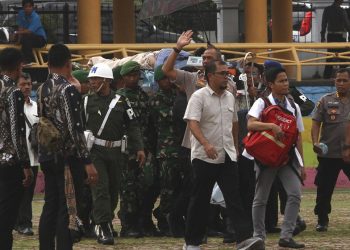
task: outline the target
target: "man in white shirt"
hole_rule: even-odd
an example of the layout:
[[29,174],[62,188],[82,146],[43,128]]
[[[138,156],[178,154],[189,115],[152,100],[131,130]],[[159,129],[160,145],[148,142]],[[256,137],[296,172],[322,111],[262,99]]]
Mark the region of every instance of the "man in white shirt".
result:
[[232,94],[226,90],[228,82],[228,68],[224,61],[215,61],[208,63],[205,67],[205,75],[208,82],[207,86],[193,93],[189,101],[184,117],[192,133],[191,140],[191,159],[193,167],[193,184],[190,202],[187,215],[184,249],[200,249],[200,245],[206,229],[206,219],[208,214],[209,204],[211,193],[216,181],[223,193],[226,204],[228,214],[234,223],[234,227],[237,238],[237,249],[264,249],[263,241],[259,238],[251,238],[251,227],[240,200],[238,189],[237,150],[238,150],[237,139],[237,111],[233,109],[235,100]]
[[25,99],[24,110],[25,117],[26,123],[26,134],[27,146],[30,162],[31,167],[33,171],[34,176],[33,181],[29,187],[25,189],[22,199],[15,229],[21,234],[30,236],[34,234],[32,228],[32,202],[38,169],[38,162],[37,153],[32,148],[28,138],[30,131],[30,127],[34,124],[38,122],[37,109],[37,103],[30,98],[31,93],[32,89],[32,83],[31,78],[29,74],[23,72],[18,80],[17,85],[23,94]]
[[[286,97],[289,92],[289,82],[284,68],[272,68],[266,72],[266,80],[271,88],[271,93],[268,98],[272,105],[279,105],[293,113],[297,120],[298,138],[296,147],[300,157],[300,161],[295,161],[297,157],[293,157],[286,165],[276,168],[265,166],[256,166],[257,176],[257,182],[256,186],[252,212],[253,218],[254,236],[259,237],[265,240],[266,236],[264,220],[265,216],[266,205],[271,187],[276,175],[279,177],[287,193],[287,202],[285,212],[284,220],[280,237],[279,246],[293,248],[303,248],[305,244],[299,244],[292,239],[293,231],[295,227],[300,205],[301,197],[301,183],[300,178],[305,180],[305,172],[302,163],[303,154],[301,133],[304,129],[301,112],[299,107],[295,102],[295,106],[291,104],[291,100]],[[279,140],[285,135],[281,128],[273,123],[267,123],[260,121],[261,115],[265,107],[265,103],[263,99],[259,98],[248,112],[248,130],[253,131],[257,131],[272,130],[277,140]],[[244,150],[243,155],[251,159],[253,158]]]
[[[187,100],[189,100],[192,94],[198,89],[206,85],[207,83],[203,71],[190,72],[183,70],[175,68],[175,63],[178,56],[180,52],[183,48],[191,43],[192,36],[193,34],[192,30],[187,30],[181,34],[177,41],[176,46],[170,54],[163,66],[162,69],[165,75],[173,81],[174,81],[174,84],[179,86],[183,89],[186,94]],[[219,214],[222,209],[217,205],[211,205],[210,211],[210,215],[211,221],[208,226],[208,236],[213,235],[217,236],[222,234],[220,227],[221,223]],[[202,58],[202,66],[205,67],[209,63],[214,61],[221,60],[222,55],[219,49],[209,43],[207,47],[201,56]],[[189,127],[187,126],[183,137],[182,144],[183,147],[190,149],[191,145],[190,139],[191,135]],[[227,89],[232,93],[236,93],[236,86],[234,82],[230,79],[228,79]],[[229,223],[225,216],[222,216],[226,219],[225,224]]]

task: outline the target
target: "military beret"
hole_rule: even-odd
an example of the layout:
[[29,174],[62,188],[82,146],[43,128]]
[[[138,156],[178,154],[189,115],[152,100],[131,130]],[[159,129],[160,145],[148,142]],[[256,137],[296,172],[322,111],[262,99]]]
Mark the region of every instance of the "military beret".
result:
[[264,66],[265,70],[272,68],[283,68],[283,66],[279,62],[271,60],[267,60],[264,62]]
[[81,70],[76,70],[72,72],[72,75],[81,83],[87,82],[88,81],[88,77],[89,71]]
[[130,73],[135,71],[139,71],[140,69],[140,64],[134,61],[129,61],[122,65],[120,72],[120,75],[123,76],[124,76]]
[[122,77],[120,73],[121,71],[122,66],[120,66],[122,65],[118,66],[114,68],[113,68],[112,72],[113,70],[113,75],[114,81],[121,79],[121,77]]
[[162,68],[163,64],[159,65],[155,68],[154,73],[154,80],[157,81],[161,80],[166,77],[166,76],[163,71]]

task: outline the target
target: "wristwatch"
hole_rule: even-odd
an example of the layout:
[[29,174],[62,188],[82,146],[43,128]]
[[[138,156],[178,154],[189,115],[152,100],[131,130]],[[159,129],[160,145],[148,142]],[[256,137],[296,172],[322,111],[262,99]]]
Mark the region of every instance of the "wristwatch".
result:
[[178,49],[179,48],[173,47],[174,52],[176,52],[178,54],[182,51]]

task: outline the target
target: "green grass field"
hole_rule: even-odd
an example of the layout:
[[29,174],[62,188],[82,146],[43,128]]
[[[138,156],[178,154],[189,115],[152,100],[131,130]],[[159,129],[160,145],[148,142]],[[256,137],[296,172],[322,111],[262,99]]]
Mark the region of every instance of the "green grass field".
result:
[[[325,250],[350,249],[350,216],[350,191],[345,189],[337,189],[333,197],[333,211],[330,218],[330,225],[328,233],[316,233],[314,229],[317,220],[313,213],[315,198],[315,190],[306,190],[303,195],[301,209],[301,214],[306,221],[308,226],[307,230],[300,235],[296,237],[296,240],[306,243],[306,249]],[[97,244],[95,240],[83,240],[79,243],[74,245],[74,249],[80,250],[101,249],[142,249],[146,250],[177,249],[181,249],[183,244],[183,239],[178,239],[162,237],[160,238],[149,238],[133,239],[117,238],[115,246],[104,246]],[[43,195],[36,195],[33,203],[34,225],[35,235],[32,237],[24,237],[14,232],[14,236],[15,240],[13,249],[27,250],[32,249],[39,249],[38,244],[38,222],[43,204]],[[317,160],[312,148],[310,132],[311,126],[311,118],[304,118],[305,131],[303,133],[303,141],[305,166],[309,167],[313,167],[317,166]],[[221,238],[208,238],[208,244],[203,245],[203,249],[235,249],[233,244],[223,244]],[[266,243],[266,249],[282,249],[277,246],[278,234],[268,235]],[[120,227],[120,221],[116,219],[113,223],[119,232]]]
[[[340,249],[345,250],[350,249],[350,191],[346,189],[337,189],[334,194],[332,207],[333,211],[330,217],[330,223],[328,232],[324,233],[317,233],[314,229],[316,222],[316,218],[313,213],[315,194],[315,190],[307,190],[303,193],[301,209],[301,214],[306,221],[307,225],[307,230],[295,238],[296,240],[307,244],[305,249],[322,250],[333,250]],[[183,243],[183,239],[178,239],[162,237],[160,238],[151,238],[131,239],[117,238],[115,246],[104,246],[97,244],[95,240],[83,240],[78,244],[74,245],[74,249],[80,250],[105,249],[136,249],[150,250],[173,249],[181,249]],[[23,250],[38,249],[38,222],[43,203],[42,195],[36,195],[33,203],[34,217],[34,227],[35,235],[32,237],[27,237],[21,236],[14,232],[14,249]],[[208,238],[208,244],[203,245],[203,249],[235,249],[233,244],[223,244],[221,238]],[[282,249],[277,246],[278,236],[277,234],[268,235],[266,243],[266,249]],[[114,225],[119,231],[120,227],[120,220],[115,220]]]

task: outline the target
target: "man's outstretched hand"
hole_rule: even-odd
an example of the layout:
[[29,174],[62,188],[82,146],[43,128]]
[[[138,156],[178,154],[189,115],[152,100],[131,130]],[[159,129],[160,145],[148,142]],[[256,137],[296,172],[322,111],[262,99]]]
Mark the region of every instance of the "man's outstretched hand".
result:
[[177,49],[181,50],[184,47],[189,44],[190,44],[190,43],[192,39],[193,32],[192,30],[188,30],[184,32],[180,35],[180,36],[177,41]]

